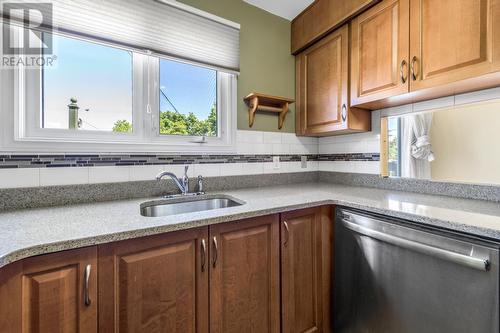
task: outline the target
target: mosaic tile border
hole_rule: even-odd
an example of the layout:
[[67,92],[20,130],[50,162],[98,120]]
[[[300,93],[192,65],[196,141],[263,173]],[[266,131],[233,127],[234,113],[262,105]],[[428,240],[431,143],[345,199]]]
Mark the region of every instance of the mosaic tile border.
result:
[[42,168],[65,167],[119,166],[152,165],[205,164],[240,163],[252,163],[273,162],[273,156],[279,156],[281,162],[297,162],[301,161],[301,156],[306,156],[308,161],[380,161],[380,154],[376,153],[347,153],[345,154],[299,154],[277,155],[270,154],[250,155],[172,155],[124,154],[59,154],[55,155],[45,154],[20,154],[0,155],[0,169],[11,168]]

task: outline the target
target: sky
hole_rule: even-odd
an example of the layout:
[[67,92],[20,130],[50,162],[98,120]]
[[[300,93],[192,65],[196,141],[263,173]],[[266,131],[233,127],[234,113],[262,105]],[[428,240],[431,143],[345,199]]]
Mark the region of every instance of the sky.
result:
[[[43,75],[43,90],[44,128],[68,128],[68,106],[71,97],[75,97],[80,108],[79,116],[83,121],[83,130],[111,130],[116,120],[126,120],[132,123],[132,54],[127,51],[113,48],[89,42],[54,35],[54,54],[58,56],[55,68],[45,68]],[[179,112],[184,113],[192,112],[202,119],[206,119],[216,99],[216,71],[173,61],[160,59],[160,84],[162,90]],[[173,108],[160,93],[160,111],[173,110]]]
[[[161,89],[179,112],[184,113],[192,112],[201,119],[207,118],[213,105],[216,101],[216,71],[201,67],[194,66],[172,61],[160,59],[160,85]],[[164,97],[160,96],[160,110],[163,111],[169,110],[174,111],[169,103]]]

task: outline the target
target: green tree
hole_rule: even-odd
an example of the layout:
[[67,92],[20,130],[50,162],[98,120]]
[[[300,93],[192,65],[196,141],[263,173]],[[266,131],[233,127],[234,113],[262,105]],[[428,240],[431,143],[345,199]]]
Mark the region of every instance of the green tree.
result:
[[114,132],[118,132],[127,133],[132,132],[132,124],[131,124],[126,120],[119,120],[115,122],[113,127],[112,130]]
[[181,135],[188,135],[199,136],[204,135],[213,136],[217,136],[217,116],[216,105],[214,104],[211,109],[210,113],[206,120],[199,120],[196,115],[192,113],[186,115],[175,111],[164,111],[160,112],[160,134]]
[[215,103],[212,107],[211,111],[207,119],[208,131],[208,135],[215,136],[217,135],[217,111]]
[[172,134],[187,135],[188,133],[187,125],[186,120],[184,115],[177,112],[171,111],[160,112],[160,134]]
[[398,142],[397,137],[393,137],[389,142],[389,148],[388,157],[389,161],[397,161],[398,159]]

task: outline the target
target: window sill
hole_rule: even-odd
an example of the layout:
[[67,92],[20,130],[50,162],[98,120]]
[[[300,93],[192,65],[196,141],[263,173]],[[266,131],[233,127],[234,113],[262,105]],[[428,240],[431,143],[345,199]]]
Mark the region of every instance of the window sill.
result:
[[203,154],[216,153],[236,153],[236,143],[233,135],[233,139],[228,142],[223,142],[219,140],[212,140],[208,139],[206,143],[189,142],[200,138],[196,137],[186,138],[182,141],[178,140],[174,143],[158,142],[137,142],[125,141],[117,142],[93,141],[71,140],[65,139],[64,141],[51,139],[38,139],[26,138],[4,142],[0,146],[1,150],[7,152],[41,152],[52,153],[87,152],[104,153],[108,152],[155,153],[199,153]]

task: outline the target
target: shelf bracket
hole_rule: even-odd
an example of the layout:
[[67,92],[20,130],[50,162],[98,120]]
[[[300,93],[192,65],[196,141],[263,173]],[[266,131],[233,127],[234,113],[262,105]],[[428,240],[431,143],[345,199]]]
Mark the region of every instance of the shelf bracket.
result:
[[289,111],[289,105],[294,102],[294,100],[282,97],[268,95],[257,93],[252,93],[247,96],[244,100],[248,107],[249,119],[249,127],[252,127],[254,123],[255,117],[257,111],[269,112],[274,113],[278,113],[279,116],[278,121],[278,129],[282,129],[286,116]]
[[248,106],[249,106],[249,127],[252,127],[254,123],[255,115],[256,112],[258,107],[258,103],[259,101],[257,96],[256,96],[252,98],[251,99]]

